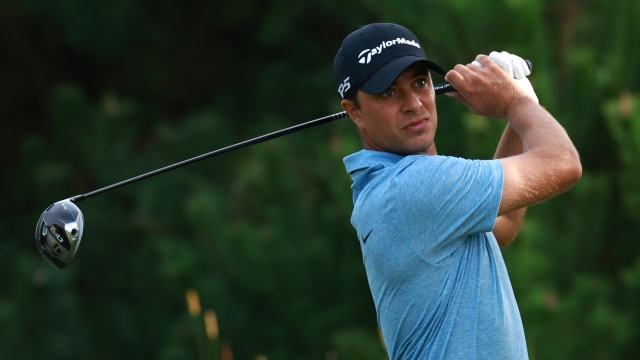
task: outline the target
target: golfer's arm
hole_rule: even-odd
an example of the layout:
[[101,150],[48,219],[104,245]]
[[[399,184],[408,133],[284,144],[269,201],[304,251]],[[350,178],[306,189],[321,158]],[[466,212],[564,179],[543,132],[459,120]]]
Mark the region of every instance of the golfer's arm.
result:
[[[521,208],[497,217],[494,225],[493,232],[499,246],[504,247],[513,242],[517,234],[524,217],[526,211],[526,207]],[[522,154],[523,150],[522,141],[511,125],[508,123],[504,131],[497,148],[494,159],[499,159]]]
[[578,153],[565,130],[548,112],[533,100],[522,97],[515,99],[509,108],[506,117],[510,125],[522,141],[523,154],[501,158],[504,174],[503,192],[498,215],[503,215],[530,205],[542,202],[567,190],[577,182],[581,176],[582,170]]
[[494,227],[493,232],[499,246],[504,247],[512,243],[515,239],[526,212],[526,208],[522,208],[497,217]]

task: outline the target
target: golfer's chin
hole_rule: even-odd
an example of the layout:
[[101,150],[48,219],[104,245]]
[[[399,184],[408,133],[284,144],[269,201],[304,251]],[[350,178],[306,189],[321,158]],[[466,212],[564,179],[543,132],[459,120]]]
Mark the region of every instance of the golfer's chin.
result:
[[432,142],[430,145],[426,146],[422,146],[418,148],[414,148],[409,150],[405,155],[436,155],[435,148],[435,146]]
[[429,140],[406,142],[399,146],[397,146],[390,150],[390,152],[405,156],[408,155],[436,155],[435,145],[432,139]]
[[402,144],[401,151],[403,155],[435,155],[435,146],[433,137],[428,134],[422,134],[422,136],[415,136],[408,139]]

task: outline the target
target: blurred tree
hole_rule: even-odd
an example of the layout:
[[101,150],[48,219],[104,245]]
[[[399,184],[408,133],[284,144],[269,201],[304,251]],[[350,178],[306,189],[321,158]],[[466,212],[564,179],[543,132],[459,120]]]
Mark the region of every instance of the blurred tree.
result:
[[[640,186],[640,47],[640,2],[592,0],[386,1],[208,1],[3,0],[0,7],[0,116],[8,133],[0,144],[3,189],[0,228],[6,239],[0,244],[2,280],[0,284],[0,358],[35,359],[198,358],[194,331],[183,299],[186,289],[197,288],[203,307],[217,310],[221,342],[232,347],[236,359],[251,359],[262,353],[269,359],[382,359],[385,355],[376,333],[376,318],[355,233],[350,225],[351,193],[341,159],[361,147],[350,121],[346,120],[212,159],[81,203],[87,222],[82,250],[69,270],[57,271],[39,257],[31,239],[35,219],[51,202],[91,190],[220,147],[340,110],[332,74],[333,58],[344,36],[360,25],[376,21],[400,22],[421,38],[428,56],[447,68],[473,60],[475,54],[504,49],[532,60],[536,66],[531,79],[542,102],[563,124],[583,155],[584,177],[569,193],[530,209],[518,241],[503,251],[523,318],[531,359],[632,358],[638,350],[640,285]],[[451,98],[438,99],[440,126],[437,138],[440,153],[475,158],[491,158],[504,123],[471,115]]]

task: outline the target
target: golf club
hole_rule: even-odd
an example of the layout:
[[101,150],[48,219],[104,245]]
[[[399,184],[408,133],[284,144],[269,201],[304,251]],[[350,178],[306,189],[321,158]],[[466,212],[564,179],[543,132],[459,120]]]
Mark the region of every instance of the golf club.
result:
[[[59,269],[64,269],[69,266],[77,254],[82,239],[84,224],[84,216],[76,203],[93,196],[130,184],[218,155],[273,139],[299,131],[349,117],[345,111],[313,120],[251,139],[179,162],[111,185],[83,194],[77,195],[67,199],[59,201],[49,206],[43,213],[37,223],[35,234],[36,246],[44,258],[55,267]],[[445,82],[434,86],[435,94],[438,95],[456,90],[450,84]],[[529,60],[525,60],[530,70],[532,70],[532,64]]]

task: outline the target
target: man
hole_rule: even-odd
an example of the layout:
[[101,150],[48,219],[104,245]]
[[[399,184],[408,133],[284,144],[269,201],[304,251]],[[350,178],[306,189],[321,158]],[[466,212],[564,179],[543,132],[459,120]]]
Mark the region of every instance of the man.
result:
[[462,102],[476,115],[508,120],[494,160],[470,160],[437,155],[434,139],[438,120],[433,86],[429,70],[445,74],[441,67],[426,58],[418,39],[406,28],[393,24],[370,24],[355,31],[346,37],[336,57],[334,71],[343,107],[357,127],[365,149],[343,159],[352,181],[354,208],[351,221],[360,239],[364,262],[381,329],[391,359],[527,359],[523,326],[499,246],[513,241],[527,206],[541,202],[569,189],[582,176],[579,156],[566,132],[550,114],[538,104],[532,89],[529,93],[513,79],[514,70],[504,71],[485,55],[479,55],[473,64],[456,66],[444,77],[458,91],[447,94]]

